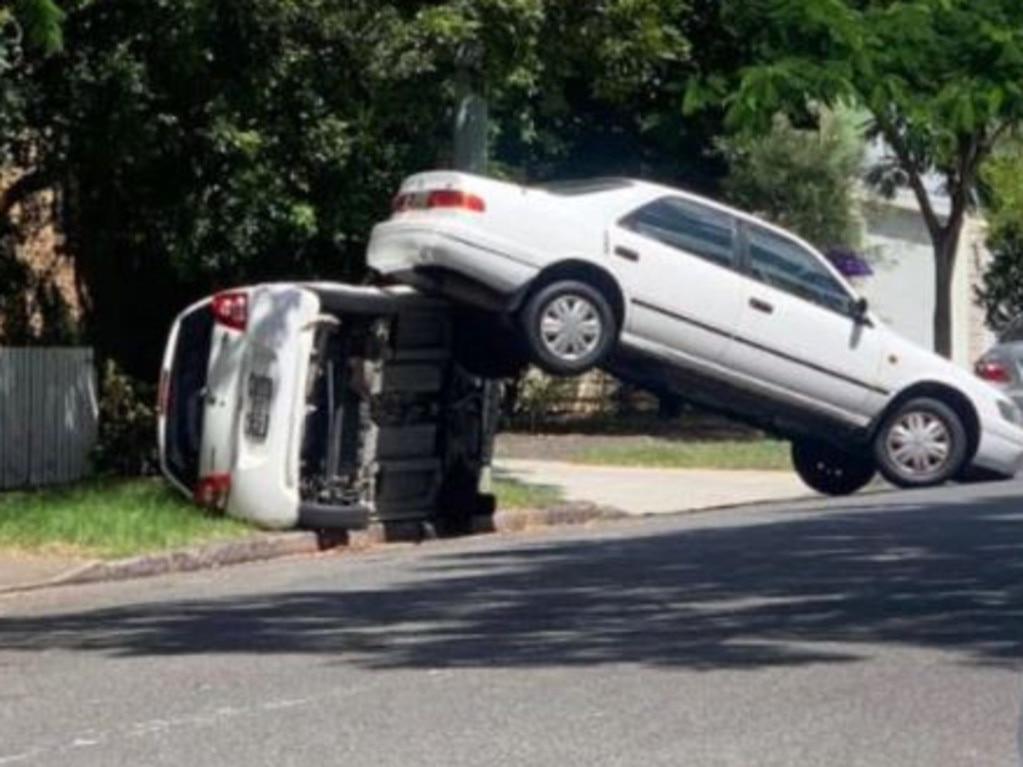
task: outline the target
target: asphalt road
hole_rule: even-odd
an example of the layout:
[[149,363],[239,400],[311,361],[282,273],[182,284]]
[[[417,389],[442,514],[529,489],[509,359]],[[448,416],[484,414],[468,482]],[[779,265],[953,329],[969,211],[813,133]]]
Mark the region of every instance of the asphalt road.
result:
[[922,766],[1017,765],[1016,732],[1023,672],[1023,484],[1001,484],[808,503],[617,523],[600,527],[399,547],[363,555],[335,555],[127,583],[52,590],[0,600],[0,765],[246,765],[516,765],[636,765]]

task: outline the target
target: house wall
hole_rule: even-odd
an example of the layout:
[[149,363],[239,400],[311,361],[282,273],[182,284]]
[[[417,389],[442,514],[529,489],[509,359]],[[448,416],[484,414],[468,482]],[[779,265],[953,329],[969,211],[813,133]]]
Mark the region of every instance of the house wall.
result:
[[[907,204],[905,200],[887,201],[871,200],[864,205],[865,230],[864,249],[874,273],[857,284],[858,289],[869,300],[873,310],[896,331],[926,348],[934,348],[933,325],[935,274],[931,241],[923,220],[914,204]],[[983,220],[968,217],[960,245],[953,285],[953,361],[968,368],[993,340],[992,334],[984,327],[983,311],[974,301],[974,287],[978,286],[991,257],[984,244],[985,230]]]

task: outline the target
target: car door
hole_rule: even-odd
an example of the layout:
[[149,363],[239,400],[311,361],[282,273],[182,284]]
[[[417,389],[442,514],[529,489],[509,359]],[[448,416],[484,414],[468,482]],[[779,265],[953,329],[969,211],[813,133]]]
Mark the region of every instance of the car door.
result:
[[608,244],[618,275],[630,297],[630,304],[623,340],[719,375],[724,370],[732,335],[739,320],[744,279],[737,271],[739,260],[735,217],[726,212],[681,196],[666,195],[645,204],[626,215],[610,230]]
[[736,372],[747,377],[751,383],[772,395],[821,413],[863,425],[882,406],[887,394],[878,381],[884,342],[871,321],[856,308],[857,299],[817,254],[794,239],[766,227],[746,221],[740,226],[749,275],[742,291],[742,314],[735,337],[731,362]]

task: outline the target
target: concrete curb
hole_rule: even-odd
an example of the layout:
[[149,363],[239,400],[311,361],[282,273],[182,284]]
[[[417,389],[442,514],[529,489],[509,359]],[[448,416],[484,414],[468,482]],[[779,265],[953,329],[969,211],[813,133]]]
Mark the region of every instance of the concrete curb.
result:
[[[0,596],[55,587],[113,581],[211,569],[244,563],[317,553],[337,548],[352,552],[364,551],[391,541],[429,540],[421,535],[389,539],[378,531],[370,530],[327,538],[312,531],[298,531],[255,535],[251,537],[119,560],[88,562],[50,579],[0,588]],[[585,502],[564,502],[545,507],[498,511],[491,517],[478,517],[473,520],[471,534],[499,533],[508,534],[551,527],[589,524],[637,518],[616,508]]]
[[486,517],[474,519],[472,533],[515,533],[537,528],[574,525],[621,520],[631,516],[621,510],[588,502],[564,502],[545,507],[520,509],[509,511],[496,511],[492,518]]
[[182,572],[204,570],[249,562],[316,553],[324,549],[316,533],[307,531],[272,533],[234,540],[119,560],[89,562],[52,578],[42,581],[0,588],[0,595],[67,585],[77,585],[107,581],[123,580]]

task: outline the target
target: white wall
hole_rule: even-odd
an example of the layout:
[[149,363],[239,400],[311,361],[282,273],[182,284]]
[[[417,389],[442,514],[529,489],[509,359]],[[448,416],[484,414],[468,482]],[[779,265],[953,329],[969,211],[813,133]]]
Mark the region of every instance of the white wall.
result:
[[[925,224],[914,204],[903,198],[892,201],[870,200],[864,207],[865,230],[864,250],[875,274],[858,281],[857,288],[870,302],[872,309],[899,333],[927,348],[933,348],[933,323],[935,276],[932,245]],[[981,222],[970,218],[964,228],[953,284],[953,361],[968,368],[992,341],[992,335],[983,328],[983,311],[973,303],[973,285],[977,285],[990,257],[983,245],[984,228]]]

